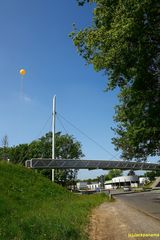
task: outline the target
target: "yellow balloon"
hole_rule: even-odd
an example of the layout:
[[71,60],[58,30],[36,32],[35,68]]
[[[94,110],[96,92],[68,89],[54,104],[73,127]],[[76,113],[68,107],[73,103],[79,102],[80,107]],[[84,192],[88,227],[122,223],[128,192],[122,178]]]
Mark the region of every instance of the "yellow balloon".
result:
[[25,75],[26,74],[26,70],[24,69],[22,69],[19,71],[21,75]]

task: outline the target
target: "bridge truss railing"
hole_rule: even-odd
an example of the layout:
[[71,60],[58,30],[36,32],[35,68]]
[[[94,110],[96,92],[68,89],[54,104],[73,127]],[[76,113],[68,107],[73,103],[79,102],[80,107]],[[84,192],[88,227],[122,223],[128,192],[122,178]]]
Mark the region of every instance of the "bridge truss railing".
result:
[[92,160],[64,159],[40,159],[34,158],[26,161],[25,165],[30,168],[37,169],[88,169],[92,170],[97,169],[101,169],[105,170],[110,169],[118,169],[127,170],[131,169],[136,170],[150,170],[155,171],[160,170],[160,164],[153,163],[139,162],[120,161],[102,160]]

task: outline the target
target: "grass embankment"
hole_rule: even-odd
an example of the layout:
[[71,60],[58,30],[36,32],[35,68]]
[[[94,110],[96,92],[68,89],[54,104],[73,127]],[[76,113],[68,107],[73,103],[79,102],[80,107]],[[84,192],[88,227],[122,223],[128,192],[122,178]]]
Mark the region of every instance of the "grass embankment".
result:
[[52,183],[47,179],[31,170],[18,166],[1,162],[0,163],[0,240],[65,240],[67,239],[71,240],[88,239],[85,230],[86,225],[88,222],[88,215],[91,209],[92,208],[107,200],[106,195],[101,195],[83,196],[85,195],[78,196],[71,193],[60,186]]
[[144,189],[152,189],[152,184],[153,186],[154,181],[153,181],[149,182],[149,183],[144,185],[143,188]]

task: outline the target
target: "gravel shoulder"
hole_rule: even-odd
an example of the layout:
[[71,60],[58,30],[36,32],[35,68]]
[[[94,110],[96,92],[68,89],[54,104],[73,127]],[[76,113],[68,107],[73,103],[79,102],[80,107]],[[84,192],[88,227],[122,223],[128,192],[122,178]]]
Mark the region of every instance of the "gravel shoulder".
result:
[[[105,203],[101,205],[97,208],[92,211],[88,232],[89,232],[89,240],[114,240],[143,239],[160,239],[160,221],[149,216],[144,213],[139,211],[136,209],[129,206],[123,201],[118,199],[114,202],[109,203]],[[148,236],[144,237],[129,237],[128,233],[129,234],[159,234],[159,237],[154,236],[153,238]]]

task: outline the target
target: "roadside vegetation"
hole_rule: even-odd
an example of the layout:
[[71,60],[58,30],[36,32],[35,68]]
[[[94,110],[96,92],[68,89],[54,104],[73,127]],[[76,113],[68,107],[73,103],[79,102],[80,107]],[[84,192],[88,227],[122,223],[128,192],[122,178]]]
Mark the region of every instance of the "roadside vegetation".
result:
[[[25,161],[29,159],[36,158],[52,158],[52,134],[53,133],[49,132],[43,136],[38,139],[35,140],[30,143],[20,144],[16,146],[9,147],[8,140],[8,136],[6,135],[3,137],[2,142],[2,147],[0,147],[0,159],[6,160],[8,159],[13,163],[25,165]],[[85,155],[83,155],[80,142],[79,142],[71,135],[66,134],[64,135],[59,132],[58,131],[55,135],[55,154],[56,158],[65,159],[79,159],[83,157]],[[55,173],[54,176],[55,178],[55,182],[60,184],[64,186],[67,186],[75,184],[75,181],[77,177],[78,171],[79,170],[73,169],[55,169]],[[50,179],[51,179],[51,169],[45,169],[41,170],[38,170],[45,176]]]
[[40,174],[33,171],[34,170],[27,169],[21,166],[6,163],[1,161],[0,166],[0,217],[1,221],[0,228],[0,239],[3,240],[29,240],[27,239],[34,240],[36,239],[41,240],[62,240],[68,239],[72,240],[87,239],[86,227],[89,220],[89,216],[90,210],[108,199],[106,195],[98,194],[86,196],[82,195],[76,195],[68,191],[64,188],[51,182]]

